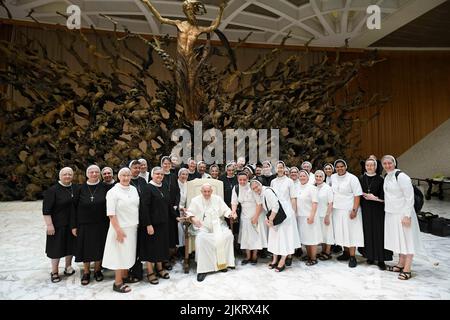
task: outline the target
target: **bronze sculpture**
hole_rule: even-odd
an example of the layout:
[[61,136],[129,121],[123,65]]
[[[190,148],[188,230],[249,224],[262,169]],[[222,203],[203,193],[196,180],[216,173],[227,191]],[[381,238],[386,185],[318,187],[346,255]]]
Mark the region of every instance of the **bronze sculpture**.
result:
[[201,102],[201,93],[200,88],[196,86],[199,66],[196,61],[198,56],[194,51],[195,44],[201,34],[208,34],[215,31],[219,26],[228,0],[223,0],[219,7],[219,13],[217,17],[209,27],[203,27],[198,25],[197,16],[206,14],[206,9],[203,3],[198,0],[185,0],[183,3],[183,11],[187,18],[187,21],[176,20],[172,20],[162,17],[149,0],[141,0],[149,9],[160,23],[171,25],[177,27],[178,32],[177,41],[177,58],[176,79],[178,90],[178,98],[184,109],[185,116],[190,120],[193,121],[199,118],[199,110]]

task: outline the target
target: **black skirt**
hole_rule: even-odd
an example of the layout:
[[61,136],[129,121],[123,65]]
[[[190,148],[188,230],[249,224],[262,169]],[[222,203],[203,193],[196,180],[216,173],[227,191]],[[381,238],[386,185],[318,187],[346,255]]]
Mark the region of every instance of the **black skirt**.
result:
[[154,225],[154,234],[150,236],[147,232],[147,228],[140,227],[138,232],[139,252],[139,257],[141,261],[152,262],[163,262],[169,260],[169,223],[163,223],[165,224]]
[[169,247],[172,248],[177,248],[175,247],[179,244],[178,237],[178,222],[175,217],[169,214],[169,223],[168,221],[169,227]]
[[80,225],[77,230],[76,244],[75,255],[75,262],[87,262],[98,261],[102,260],[104,251],[105,245],[109,224],[103,223],[89,224]]
[[51,236],[47,234],[46,244],[46,248],[45,252],[46,252],[48,258],[54,259],[58,259],[64,257],[72,255],[75,253],[75,238],[72,233],[69,225],[65,226],[55,228],[55,234]]

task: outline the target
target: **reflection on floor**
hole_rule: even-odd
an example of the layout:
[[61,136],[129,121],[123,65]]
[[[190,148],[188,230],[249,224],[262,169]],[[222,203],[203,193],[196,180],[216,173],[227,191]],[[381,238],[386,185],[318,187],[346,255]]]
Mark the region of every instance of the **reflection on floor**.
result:
[[[85,287],[80,286],[79,265],[75,266],[77,272],[74,276],[67,278],[56,284],[50,282],[50,263],[44,254],[45,240],[44,224],[41,214],[42,202],[2,202],[0,206],[0,220],[2,224],[0,231],[0,299],[303,299],[450,299],[450,283],[448,276],[450,272],[450,237],[442,238],[422,233],[424,244],[430,254],[431,260],[416,260],[413,270],[414,278],[408,281],[397,280],[396,274],[379,271],[376,266],[368,266],[362,257],[358,257],[359,265],[354,269],[349,269],[346,263],[340,263],[334,259],[309,268],[295,258],[292,266],[279,275],[266,267],[267,261],[262,261],[256,266],[240,266],[228,272],[208,275],[204,282],[198,283],[196,279],[194,262],[190,274],[186,275],[181,271],[181,264],[177,263],[171,274],[171,280],[161,280],[157,287],[145,282],[132,285],[132,292],[128,294],[120,294],[112,291],[113,276],[112,272],[106,272],[104,282],[94,282]],[[426,202],[424,209],[450,218],[450,202],[432,200]],[[433,265],[438,260],[439,266]]]

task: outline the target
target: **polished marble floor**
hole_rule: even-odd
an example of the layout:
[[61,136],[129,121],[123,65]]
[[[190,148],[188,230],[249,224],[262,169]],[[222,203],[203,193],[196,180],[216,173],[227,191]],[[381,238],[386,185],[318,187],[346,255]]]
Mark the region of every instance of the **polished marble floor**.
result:
[[[375,266],[367,266],[362,257],[358,257],[359,265],[354,269],[349,269],[346,263],[339,262],[334,259],[309,268],[302,262],[295,259],[292,266],[279,275],[266,267],[266,260],[255,266],[240,266],[228,272],[208,275],[204,282],[198,283],[196,279],[194,264],[188,276],[182,272],[179,262],[171,272],[171,280],[161,280],[159,285],[154,286],[144,282],[132,285],[132,293],[120,294],[112,291],[113,276],[112,272],[106,272],[104,282],[93,282],[85,287],[80,285],[79,265],[75,265],[76,274],[54,285],[49,280],[50,264],[44,253],[45,243],[45,227],[41,214],[42,202],[0,202],[0,299],[169,299],[337,299],[450,299],[450,237],[442,238],[427,234],[422,234],[423,243],[430,254],[429,261],[416,259],[413,270],[413,278],[408,281],[397,280],[396,274],[381,271]],[[432,200],[426,202],[424,209],[450,218],[450,202]]]

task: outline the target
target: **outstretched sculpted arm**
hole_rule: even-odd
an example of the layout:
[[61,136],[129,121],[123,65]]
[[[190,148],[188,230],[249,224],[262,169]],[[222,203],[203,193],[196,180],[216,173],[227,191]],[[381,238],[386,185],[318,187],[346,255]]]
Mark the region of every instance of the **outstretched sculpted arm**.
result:
[[208,33],[212,32],[218,28],[221,22],[223,15],[224,10],[227,4],[228,0],[222,0],[222,1],[219,7],[219,13],[217,17],[213,22],[210,27],[202,27],[201,29],[202,33]]
[[161,15],[155,8],[151,3],[149,0],[141,0],[148,8],[159,22],[162,24],[166,24],[170,25],[177,26],[177,22],[176,20],[172,20],[162,17]]

